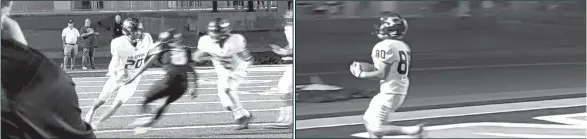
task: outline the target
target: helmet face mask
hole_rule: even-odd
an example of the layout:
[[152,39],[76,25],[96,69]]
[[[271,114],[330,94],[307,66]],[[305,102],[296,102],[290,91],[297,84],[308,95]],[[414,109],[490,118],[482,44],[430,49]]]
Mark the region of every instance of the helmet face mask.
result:
[[131,40],[131,42],[135,43],[139,41],[142,37],[142,34],[138,27],[139,21],[138,23],[138,19],[129,17],[123,21],[122,28],[123,31],[122,31],[124,35],[128,36]]
[[231,25],[229,21],[221,18],[217,18],[210,22],[209,22],[207,30],[208,30],[208,35],[212,38],[218,40],[226,39],[230,34],[231,30]]
[[176,29],[172,28],[167,30],[163,32],[161,32],[158,36],[158,38],[161,43],[166,43],[175,44],[179,43],[183,40],[183,36],[181,32],[180,34]]
[[406,34],[408,27],[407,21],[404,18],[397,14],[390,14],[392,15],[387,15],[380,18],[380,24],[374,26],[374,34],[375,34],[381,39],[402,39],[405,34]]

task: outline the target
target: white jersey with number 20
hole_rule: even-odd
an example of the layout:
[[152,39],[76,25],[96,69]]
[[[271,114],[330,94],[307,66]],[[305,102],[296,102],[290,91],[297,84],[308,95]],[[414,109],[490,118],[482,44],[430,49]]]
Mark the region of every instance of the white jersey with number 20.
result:
[[127,36],[122,36],[114,39],[111,43],[111,53],[113,58],[109,66],[109,75],[113,75],[113,72],[123,71],[128,72],[138,72],[137,70],[144,65],[144,63],[149,59],[146,59],[148,51],[154,47],[152,37],[147,33],[143,33],[142,38],[134,47]]
[[[408,89],[410,81],[408,76],[410,71],[411,57],[410,58],[411,51],[410,47],[402,41],[398,40],[383,40],[374,46],[371,56],[375,67],[379,67],[376,65],[388,64],[390,68],[385,72],[385,76],[380,82],[380,89],[381,93],[402,94],[407,94]],[[384,70],[383,68],[378,70]]]

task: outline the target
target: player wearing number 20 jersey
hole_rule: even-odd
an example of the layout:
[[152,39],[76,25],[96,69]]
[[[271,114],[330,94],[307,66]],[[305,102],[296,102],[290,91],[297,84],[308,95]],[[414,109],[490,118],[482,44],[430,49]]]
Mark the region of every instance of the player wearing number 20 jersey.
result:
[[146,60],[148,51],[154,47],[152,38],[148,33],[144,33],[139,30],[137,26],[139,22],[137,18],[128,18],[123,21],[122,27],[124,36],[116,38],[111,41],[111,49],[112,59],[109,65],[109,71],[107,75],[109,78],[106,82],[100,94],[94,103],[94,105],[87,114],[85,120],[89,122],[93,121],[93,115],[96,109],[105,103],[105,102],[113,93],[118,92],[112,105],[111,109],[107,112],[96,122],[91,123],[94,128],[97,128],[98,123],[109,118],[120,106],[131,98],[135,92],[140,81],[140,78],[129,84],[122,85],[122,81],[127,79],[129,75],[133,75],[143,66]]
[[351,71],[356,77],[380,80],[380,93],[373,97],[364,115],[365,125],[371,137],[381,138],[382,136],[395,134],[414,135],[420,135],[423,131],[423,124],[412,126],[403,127],[386,124],[389,113],[393,112],[400,107],[404,100],[409,88],[409,73],[411,61],[410,53],[411,51],[409,46],[401,40],[407,31],[408,25],[406,20],[398,14],[389,14],[380,18],[381,23],[376,29],[375,33],[382,40],[373,47],[371,56],[374,66],[378,70],[372,71],[362,71],[360,64],[354,63],[351,66]]
[[[218,76],[217,86],[218,90],[218,94],[222,105],[228,110],[232,112],[235,119],[239,125],[238,130],[248,128],[248,124],[252,118],[252,116],[248,110],[244,109],[242,104],[236,91],[239,85],[240,80],[246,75],[246,69],[253,63],[253,58],[246,47],[247,42],[244,36],[240,34],[234,34],[230,33],[231,29],[230,24],[226,19],[217,18],[210,22],[208,26],[208,34],[200,38],[198,44],[198,53],[210,56]],[[201,56],[193,56],[197,58]]]

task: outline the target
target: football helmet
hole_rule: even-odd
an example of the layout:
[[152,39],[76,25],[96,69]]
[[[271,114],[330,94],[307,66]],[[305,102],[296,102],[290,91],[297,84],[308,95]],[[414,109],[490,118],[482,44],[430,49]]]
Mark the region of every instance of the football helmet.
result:
[[284,24],[285,26],[289,26],[293,25],[293,14],[291,10],[290,10],[286,11],[286,12],[283,17],[284,19]]
[[227,38],[230,34],[232,28],[230,23],[228,20],[220,18],[217,18],[209,22],[207,29],[208,31],[208,35],[209,35],[214,39],[219,40]]
[[138,19],[130,17],[126,19],[125,19],[122,24],[122,30],[123,34],[129,37],[133,43],[133,44],[137,42],[142,38],[142,34],[138,27],[139,22]]
[[377,35],[378,38],[383,39],[400,39],[404,37],[408,29],[408,24],[406,20],[401,15],[394,13],[386,13],[385,15],[379,18],[380,24],[374,26],[374,30],[373,34]]
[[174,28],[170,28],[162,32],[158,35],[159,42],[164,43],[177,43],[182,41],[183,39],[183,34],[179,32]]

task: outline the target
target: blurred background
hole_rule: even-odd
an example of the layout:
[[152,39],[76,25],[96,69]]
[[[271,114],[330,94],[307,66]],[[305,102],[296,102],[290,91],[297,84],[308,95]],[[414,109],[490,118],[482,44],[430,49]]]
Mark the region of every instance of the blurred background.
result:
[[[244,33],[248,38],[253,51],[266,51],[270,49],[259,46],[271,42],[286,43],[283,35],[282,16],[284,12],[292,7],[292,1],[15,1],[12,10],[13,18],[19,22],[31,46],[40,50],[50,57],[58,59],[62,57],[61,41],[60,36],[62,31],[67,25],[67,21],[74,20],[76,29],[82,27],[86,18],[90,18],[94,27],[101,33],[96,54],[97,58],[109,57],[109,43],[112,38],[111,27],[114,22],[115,15],[121,15],[123,19],[129,16],[138,18],[143,24],[145,31],[154,34],[168,28],[175,28],[185,33],[188,38],[184,41],[189,45],[195,45],[200,35],[205,32],[205,25],[214,18],[221,17],[231,21],[235,32]],[[107,64],[98,60],[98,64]]]
[[[584,50],[585,12],[585,1],[574,0],[564,1],[463,1],[448,0],[439,2],[429,1],[320,1],[316,2],[310,1],[296,1],[297,34],[315,34],[324,37],[331,37],[352,34],[359,35],[340,41],[349,41],[349,43],[343,42],[337,43],[349,44],[348,49],[371,48],[371,43],[367,46],[361,46],[358,40],[374,42],[378,39],[367,34],[372,30],[372,26],[377,24],[376,18],[386,11],[396,12],[408,18],[410,26],[406,40],[414,44],[413,48],[415,52],[425,52],[434,49],[449,50],[453,47],[462,46],[458,50],[474,49],[487,44],[477,44],[473,46],[464,42],[465,38],[443,38],[461,35],[476,39],[475,42],[484,41],[491,41],[493,47],[504,47],[504,45],[516,45],[516,47],[528,47],[537,48],[546,45],[550,47],[568,45],[581,46]],[[316,42],[317,36],[303,35],[297,37],[298,52],[311,51],[312,47],[304,46]],[[329,56],[343,54],[344,52],[333,52],[332,54],[327,52],[319,55],[324,57],[319,59],[325,60],[330,58],[337,59],[342,58],[337,56]],[[311,53],[300,53],[305,56],[299,56],[298,61],[312,61],[317,62]],[[418,43],[430,42],[431,43],[435,40],[443,41],[446,46],[430,46],[426,44],[418,45]],[[359,54],[345,53],[345,57],[364,56],[367,52]],[[322,47],[333,47],[340,48],[345,46],[328,45]],[[496,38],[509,38],[514,40],[495,40]],[[427,36],[433,37],[434,40],[430,40]]]

